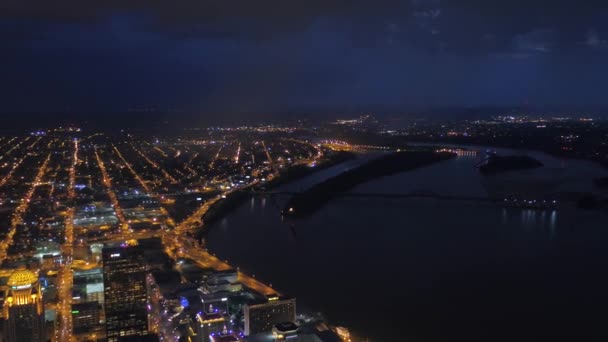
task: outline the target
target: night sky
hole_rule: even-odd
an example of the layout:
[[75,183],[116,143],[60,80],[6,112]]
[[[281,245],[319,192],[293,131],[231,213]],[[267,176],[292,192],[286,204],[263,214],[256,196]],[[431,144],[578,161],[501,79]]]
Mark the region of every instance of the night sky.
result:
[[310,106],[377,105],[400,107],[423,106],[500,106],[523,105],[548,106],[608,106],[608,66],[608,2],[593,1],[475,0],[451,1],[429,0],[393,1],[389,0],[221,1],[188,0],[176,1],[46,1],[2,0],[0,4],[0,39],[1,111],[120,111],[145,108],[215,111],[261,111]]

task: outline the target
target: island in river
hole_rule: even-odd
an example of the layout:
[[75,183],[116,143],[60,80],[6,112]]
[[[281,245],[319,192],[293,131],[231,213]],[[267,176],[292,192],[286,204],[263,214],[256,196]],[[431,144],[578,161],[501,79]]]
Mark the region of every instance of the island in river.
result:
[[482,174],[493,174],[517,170],[535,169],[543,166],[543,163],[531,157],[523,155],[521,156],[503,156],[491,155],[485,164],[480,166],[479,169]]
[[[299,165],[283,169],[271,180],[259,184],[255,189],[266,191],[279,186],[305,177],[322,170],[336,165],[356,158],[356,153],[345,151],[333,151],[329,150],[324,152],[324,157],[313,165]],[[202,220],[206,224],[212,223],[219,218],[223,217],[226,212],[228,212],[242,204],[243,200],[250,198],[251,194],[249,190],[242,189],[234,192],[225,198],[219,201],[214,205],[203,215]],[[197,238],[201,238],[206,231],[200,228],[197,234]]]
[[285,207],[282,212],[284,216],[294,218],[307,216],[319,209],[328,201],[332,198],[348,191],[356,186],[376,178],[378,178],[422,167],[454,157],[455,154],[445,152],[423,151],[405,151],[403,152],[394,152],[372,160],[356,168],[347,171],[324,181],[303,192],[293,195]]

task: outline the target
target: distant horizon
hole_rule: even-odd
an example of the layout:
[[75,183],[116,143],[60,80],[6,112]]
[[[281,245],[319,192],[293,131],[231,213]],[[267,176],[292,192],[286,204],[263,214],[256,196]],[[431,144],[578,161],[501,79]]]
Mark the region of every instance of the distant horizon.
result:
[[569,108],[550,106],[481,106],[477,107],[451,106],[398,108],[387,106],[346,106],[294,108],[287,108],[280,110],[256,111],[200,111],[202,112],[179,110],[139,110],[107,111],[103,110],[71,111],[51,111],[47,112],[31,111],[15,111],[0,113],[0,122],[3,130],[58,127],[64,125],[87,125],[103,127],[110,127],[114,129],[166,125],[176,128],[192,126],[206,127],[216,125],[227,125],[231,126],[243,124],[251,125],[266,124],[289,123],[304,120],[317,123],[367,114],[372,114],[383,120],[455,120],[488,119],[500,115],[565,115],[575,118],[590,116],[596,119],[606,119],[608,111],[608,107]]

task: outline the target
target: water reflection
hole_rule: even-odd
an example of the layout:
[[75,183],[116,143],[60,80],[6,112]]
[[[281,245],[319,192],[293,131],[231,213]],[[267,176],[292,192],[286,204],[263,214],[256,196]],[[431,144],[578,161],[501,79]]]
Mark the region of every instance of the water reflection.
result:
[[[497,293],[512,293],[519,313],[537,295],[509,287],[510,282],[490,281],[503,278],[516,283],[525,282],[531,274],[523,272],[536,263],[546,263],[534,269],[539,278],[553,274],[545,265],[564,266],[554,256],[563,245],[552,240],[568,239],[577,234],[603,234],[604,230],[585,231],[569,229],[581,225],[580,220],[584,217],[584,225],[602,227],[605,223],[605,216],[589,213],[581,215],[574,209],[558,211],[509,208],[489,203],[411,199],[395,200],[341,198],[334,199],[318,212],[294,225],[281,221],[280,209],[287,197],[273,196],[268,198],[258,197],[243,205],[218,223],[220,230],[210,226],[208,239],[209,249],[272,282],[282,291],[298,298],[299,304],[321,311],[345,325],[359,328],[373,336],[402,333],[401,323],[426,311],[441,312],[453,309],[455,301],[466,296],[468,305],[487,302],[475,292],[463,297],[460,290],[479,287],[481,283]],[[376,180],[362,185],[356,190],[363,192],[407,193],[416,189],[428,189],[437,193],[476,196],[488,195],[472,158],[462,157],[421,169]],[[361,279],[362,269],[366,279],[374,279],[365,283],[366,291],[374,294],[377,303],[386,303],[386,315],[361,315],[359,302],[351,300],[361,296],[361,281],[347,281]],[[341,171],[333,169],[285,188],[300,189]],[[478,311],[500,316],[502,308],[498,304]],[[396,289],[404,289],[396,299],[393,291],[386,291],[387,284]],[[578,167],[579,161],[571,161],[566,167]],[[450,280],[457,281],[458,291],[453,291],[454,285]],[[564,279],[558,279],[551,284],[559,284]],[[420,291],[432,287],[432,291]]]
[[542,215],[540,217],[540,224],[542,227],[546,227],[545,226],[547,211],[542,211]]
[[557,223],[557,211],[555,210],[553,210],[550,215],[550,222],[549,226],[550,234],[550,238],[553,239],[555,238],[556,227]]
[[[510,209],[503,208],[501,212],[501,220],[502,224],[510,229],[521,227],[521,230],[526,233],[541,233],[539,237],[543,237],[551,240],[555,238],[556,231],[558,223],[556,210],[545,210],[523,209]],[[515,221],[509,219],[515,219]]]

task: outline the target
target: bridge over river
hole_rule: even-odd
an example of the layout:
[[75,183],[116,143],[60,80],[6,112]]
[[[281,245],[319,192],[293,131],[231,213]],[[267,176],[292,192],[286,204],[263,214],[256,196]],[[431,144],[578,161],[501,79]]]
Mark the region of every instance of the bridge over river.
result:
[[[414,191],[406,193],[374,193],[352,192],[337,192],[324,194],[333,197],[349,197],[372,198],[426,198],[442,200],[478,201],[483,202],[499,202],[504,201],[504,198],[496,198],[485,196],[473,196],[451,195],[444,195],[431,191],[421,190],[419,191]],[[263,196],[284,195],[288,195],[292,196],[301,194],[303,192],[291,191],[251,191],[252,194]]]
[[[326,193],[323,195],[328,197],[371,198],[398,199],[408,199],[412,198],[457,201],[468,201],[492,203],[498,204],[507,207],[512,207],[528,209],[553,210],[558,208],[558,204],[564,204],[563,199],[559,202],[552,197],[538,198],[520,198],[512,197],[506,198],[502,197],[455,195],[441,194],[428,190],[417,190],[412,192],[402,193],[380,193],[358,192],[340,192]],[[283,195],[292,196],[301,194],[303,192],[293,191],[261,191],[251,190],[253,196],[271,196]],[[293,211],[290,208],[282,208],[281,210]]]

